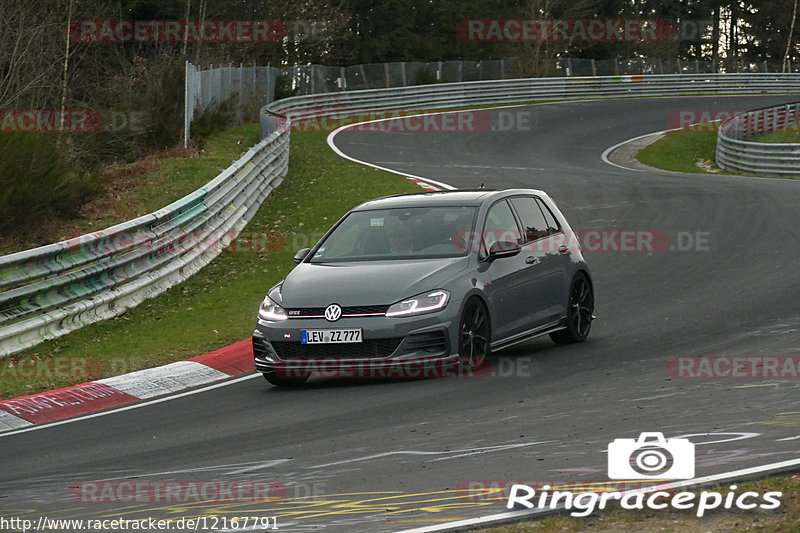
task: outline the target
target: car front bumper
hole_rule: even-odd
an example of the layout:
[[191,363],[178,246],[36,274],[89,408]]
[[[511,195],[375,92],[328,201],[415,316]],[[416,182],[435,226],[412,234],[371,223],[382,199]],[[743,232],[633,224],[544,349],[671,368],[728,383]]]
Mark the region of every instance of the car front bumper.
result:
[[[457,321],[444,319],[439,312],[428,316],[403,318],[373,317],[338,321],[334,324],[323,319],[291,319],[281,322],[269,322],[259,321],[253,334],[253,347],[255,368],[262,373],[270,373],[287,378],[302,378],[314,373],[332,377],[389,378],[412,378],[435,377],[447,374],[449,370],[458,365]],[[301,344],[301,331],[312,329],[347,329],[362,328],[362,343]]]

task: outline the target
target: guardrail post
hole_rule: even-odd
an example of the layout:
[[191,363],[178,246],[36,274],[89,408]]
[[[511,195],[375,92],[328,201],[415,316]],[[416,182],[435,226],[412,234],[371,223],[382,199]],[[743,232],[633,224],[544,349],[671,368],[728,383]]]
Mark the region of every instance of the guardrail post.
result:
[[184,148],[188,149],[188,142],[190,134],[190,125],[192,118],[190,108],[191,107],[190,100],[190,91],[189,87],[190,81],[190,64],[187,59],[185,62],[185,80],[184,103]]

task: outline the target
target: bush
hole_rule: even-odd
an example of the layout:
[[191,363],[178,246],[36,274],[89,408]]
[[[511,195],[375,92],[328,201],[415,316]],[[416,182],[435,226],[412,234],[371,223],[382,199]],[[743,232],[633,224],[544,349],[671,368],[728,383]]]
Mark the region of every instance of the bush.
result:
[[148,79],[143,108],[149,118],[150,130],[150,137],[152,145],[161,149],[173,146],[181,139],[184,125],[184,63],[181,58],[167,57],[160,61],[156,61],[147,72]]
[[0,167],[0,232],[30,228],[51,215],[74,216],[88,197],[96,191],[89,178],[77,175],[66,162],[62,152],[56,145],[57,136],[38,133],[0,133],[0,151],[3,155]]
[[205,110],[195,114],[190,127],[190,138],[198,142],[202,145],[204,139],[217,132],[223,131],[234,124],[235,120],[238,98],[235,94],[234,96],[217,105],[215,103]]
[[418,71],[416,81],[415,79],[415,84],[419,85],[434,84],[438,82],[436,77],[436,73],[430,68],[426,66],[426,67]]
[[291,88],[291,78],[285,74],[279,74],[276,78],[276,80],[273,100],[275,101],[289,97],[296,96],[298,92],[298,88]]

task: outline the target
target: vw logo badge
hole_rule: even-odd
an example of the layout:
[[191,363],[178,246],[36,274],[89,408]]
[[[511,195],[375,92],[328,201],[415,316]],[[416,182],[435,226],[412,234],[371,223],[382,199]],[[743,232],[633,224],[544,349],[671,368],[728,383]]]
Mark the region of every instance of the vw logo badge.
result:
[[326,308],[324,313],[327,320],[332,322],[337,320],[342,316],[342,311],[341,307],[337,304],[331,304]]

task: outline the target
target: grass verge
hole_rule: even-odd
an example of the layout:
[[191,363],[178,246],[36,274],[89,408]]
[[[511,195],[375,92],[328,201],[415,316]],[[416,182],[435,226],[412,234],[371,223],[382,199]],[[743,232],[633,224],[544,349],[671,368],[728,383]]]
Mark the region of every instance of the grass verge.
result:
[[664,137],[640,150],[636,155],[637,160],[646,165],[670,171],[690,173],[721,173],[726,172],[717,166],[715,160],[717,133],[718,123],[707,123],[666,133]]
[[[182,360],[226,346],[249,337],[253,330],[257,308],[266,291],[293,267],[292,256],[297,249],[313,244],[325,230],[349,209],[368,199],[387,194],[420,191],[418,186],[391,173],[380,171],[342,159],[331,151],[325,143],[326,131],[292,133],[289,172],[281,186],[271,193],[244,232],[254,240],[262,236],[269,237],[270,247],[253,247],[240,240],[194,276],[156,298],[147,300],[116,319],[93,324],[0,361],[0,399],[7,399]],[[135,201],[145,213],[159,208],[204,184],[237,158],[242,147],[236,141],[246,139],[245,147],[253,144],[258,136],[258,125],[248,125],[225,132],[209,140],[204,157],[195,158],[173,158],[160,161],[154,175],[144,176],[148,184],[134,192]]]
[[786,128],[772,132],[751,137],[747,139],[749,141],[767,143],[800,143],[800,122]]
[[800,479],[795,479],[787,474],[762,480],[735,484],[737,488],[731,491],[729,484],[706,489],[725,495],[732,492],[738,495],[751,491],[761,494],[774,491],[781,492],[781,506],[773,511],[760,509],[709,511],[702,517],[696,517],[696,509],[681,511],[672,509],[656,510],[627,510],[616,505],[612,508],[592,514],[584,518],[560,514],[537,520],[503,527],[485,529],[483,533],[568,533],[588,531],[595,533],[615,533],[621,531],[634,531],[644,533],[654,533],[737,532],[756,531],[764,533],[787,533],[800,531]]

